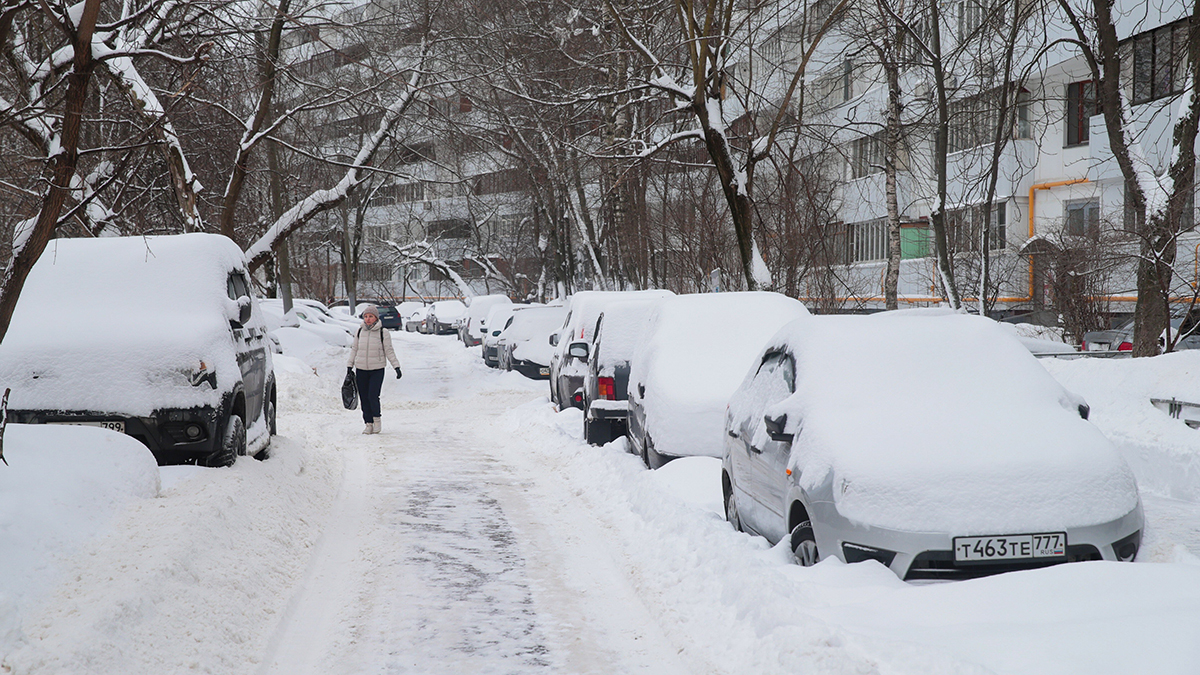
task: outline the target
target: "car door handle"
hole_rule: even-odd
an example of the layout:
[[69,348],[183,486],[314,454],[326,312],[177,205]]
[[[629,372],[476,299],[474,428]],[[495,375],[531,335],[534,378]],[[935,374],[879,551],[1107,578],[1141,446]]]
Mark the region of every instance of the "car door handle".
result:
[[757,454],[761,454],[763,453],[763,449],[753,445],[748,445],[749,450]]
[[737,432],[731,429],[730,428],[727,432],[728,436],[734,438],[739,438],[739,436]]
[[639,396],[640,398],[644,398],[645,394],[645,388],[644,384],[639,383],[637,388],[638,390]]

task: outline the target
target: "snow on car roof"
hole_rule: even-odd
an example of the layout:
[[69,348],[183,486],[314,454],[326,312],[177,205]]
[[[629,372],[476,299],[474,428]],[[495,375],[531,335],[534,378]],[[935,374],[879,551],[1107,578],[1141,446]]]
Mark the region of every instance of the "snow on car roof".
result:
[[566,307],[529,307],[514,312],[512,323],[503,333],[504,339],[510,344],[514,345],[513,354],[515,358],[534,362],[543,365],[549,365],[554,348],[549,343],[548,339],[561,325],[566,313]]
[[1136,506],[1137,494],[1133,474],[1105,435],[1081,417],[1077,407],[1084,401],[1061,387],[1019,341],[987,318],[962,315],[932,317],[879,314],[872,316],[823,316],[797,320],[781,330],[766,350],[786,345],[796,358],[796,393],[767,410],[768,414],[788,413],[787,430],[797,434],[793,461],[806,489],[831,479],[837,507],[843,515],[870,524],[910,531],[952,528],[957,534],[986,534],[1014,528],[1029,532],[1102,522],[1123,516]]
[[601,367],[618,362],[626,362],[631,360],[644,333],[658,298],[636,298],[612,303],[604,308],[601,330],[601,342],[596,351]]
[[467,308],[465,304],[458,300],[444,300],[435,302],[430,305],[430,313],[440,321],[445,322],[460,318],[466,314]]
[[773,292],[736,292],[682,295],[664,298],[656,306],[649,326],[631,363],[630,383],[644,383],[647,426],[658,430],[653,441],[660,452],[678,455],[706,454],[719,457],[722,440],[723,410],[763,345],[786,323],[809,313],[799,301]]
[[[52,240],[30,273],[0,351],[0,381],[13,388],[13,408],[81,409],[148,415],[155,407],[213,404],[218,393],[207,387],[177,386],[183,368],[197,368],[202,360],[217,372],[218,381],[232,381],[237,362],[229,332],[229,319],[237,317],[237,305],[227,295],[228,272],[245,269],[243,253],[230,239],[216,234],[197,233],[166,236]],[[261,309],[253,313],[249,327],[263,328]],[[59,311],[67,303],[70,313]]]

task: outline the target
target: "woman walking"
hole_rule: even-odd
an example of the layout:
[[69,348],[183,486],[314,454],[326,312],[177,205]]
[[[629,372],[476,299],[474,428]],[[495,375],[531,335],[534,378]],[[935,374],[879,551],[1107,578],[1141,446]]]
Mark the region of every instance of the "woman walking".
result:
[[363,434],[376,434],[381,432],[381,411],[380,396],[387,363],[390,362],[395,369],[397,380],[403,375],[393,348],[390,332],[383,329],[376,305],[367,305],[362,312],[363,322],[355,335],[347,367],[349,373],[354,373],[360,400],[365,427]]

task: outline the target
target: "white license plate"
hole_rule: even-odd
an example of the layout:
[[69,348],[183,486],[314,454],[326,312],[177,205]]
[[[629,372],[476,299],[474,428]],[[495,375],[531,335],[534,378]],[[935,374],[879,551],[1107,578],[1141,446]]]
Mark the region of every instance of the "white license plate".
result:
[[968,537],[954,537],[955,562],[970,562],[1065,557],[1067,540],[1064,532],[1035,534]]
[[539,375],[544,375],[548,376],[550,373],[550,369],[547,367],[541,367],[543,368],[539,368]]
[[92,426],[108,429],[121,433],[125,433],[125,425],[123,421],[81,421],[77,422],[69,421],[57,421],[55,422],[49,422],[49,424],[63,425]]

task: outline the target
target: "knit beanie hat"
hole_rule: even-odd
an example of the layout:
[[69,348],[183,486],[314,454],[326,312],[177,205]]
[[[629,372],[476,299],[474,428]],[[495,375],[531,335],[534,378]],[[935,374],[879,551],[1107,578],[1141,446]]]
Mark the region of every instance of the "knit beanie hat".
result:
[[377,306],[373,304],[367,304],[364,308],[360,314],[365,318],[366,314],[371,314],[379,318],[379,312]]

